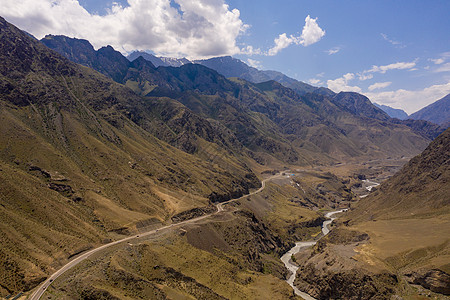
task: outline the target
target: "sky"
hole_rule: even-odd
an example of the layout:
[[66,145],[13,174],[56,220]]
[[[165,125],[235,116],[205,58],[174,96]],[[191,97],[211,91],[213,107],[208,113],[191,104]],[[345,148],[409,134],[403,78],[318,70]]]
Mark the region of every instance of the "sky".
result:
[[334,91],[355,91],[366,95],[374,102],[402,109],[410,114],[428,105],[450,93],[450,0],[340,0],[277,0],[77,0],[0,0],[0,15],[10,22],[40,39],[47,34],[60,34],[89,40],[96,49],[109,44],[125,55],[135,50],[142,50],[162,56],[197,59],[228,55],[238,58],[250,65],[263,70],[275,70],[312,85],[328,87]]

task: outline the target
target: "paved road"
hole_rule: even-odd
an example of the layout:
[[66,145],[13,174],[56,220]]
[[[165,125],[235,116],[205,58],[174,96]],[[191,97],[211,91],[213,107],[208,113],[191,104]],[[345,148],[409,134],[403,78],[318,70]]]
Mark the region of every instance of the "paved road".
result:
[[69,262],[53,274],[39,286],[36,289],[31,295],[28,299],[35,300],[39,300],[41,297],[52,283],[56,279],[68,270],[75,266],[86,259],[93,254],[110,247],[125,242],[142,237],[153,235],[167,229],[172,228],[178,227],[183,225],[195,222],[210,217],[210,216],[224,211],[223,205],[231,202],[243,199],[250,196],[258,193],[264,190],[266,181],[282,176],[280,173],[265,179],[261,183],[261,187],[257,190],[250,193],[239,198],[216,204],[217,211],[213,213],[208,214],[195,218],[183,221],[178,223],[165,226],[143,233],[132,236],[119,240],[103,245],[99,247],[86,252]]

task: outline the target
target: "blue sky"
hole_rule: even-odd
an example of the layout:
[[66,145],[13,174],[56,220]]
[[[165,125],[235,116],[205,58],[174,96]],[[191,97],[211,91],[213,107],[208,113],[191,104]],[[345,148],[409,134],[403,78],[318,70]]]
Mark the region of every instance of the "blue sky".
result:
[[135,49],[149,51],[159,55],[198,58],[225,55],[231,55],[261,69],[277,70],[299,80],[318,86],[328,87],[336,91],[356,91],[368,96],[372,101],[403,109],[410,114],[450,93],[450,1],[381,0],[365,1],[329,1],[281,0],[127,0],[114,1],[106,0],[22,0],[2,0],[0,15],[17,26],[41,38],[46,34],[59,34],[88,39],[96,48],[109,44],[124,54]]

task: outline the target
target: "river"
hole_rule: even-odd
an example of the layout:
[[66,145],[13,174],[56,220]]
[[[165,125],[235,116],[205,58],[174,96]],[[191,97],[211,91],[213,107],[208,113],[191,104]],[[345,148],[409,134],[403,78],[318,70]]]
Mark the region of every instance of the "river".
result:
[[[371,192],[374,186],[375,187],[379,185],[379,183],[373,181],[367,180],[362,180],[365,185],[366,185],[365,189],[369,192]],[[368,196],[370,194],[364,194],[366,195],[361,195],[360,198],[364,198]]]
[[[291,263],[291,257],[300,251],[300,249],[310,247],[316,244],[318,241],[311,241],[307,242],[297,242],[295,246],[282,256],[281,259],[285,265],[288,270],[292,272],[291,276],[287,279],[287,283],[292,287],[296,295],[300,296],[307,300],[314,300],[316,299],[306,293],[301,291],[296,287],[294,286],[294,282],[298,266]],[[324,216],[328,219],[322,223],[322,230],[323,236],[327,235],[330,231],[329,226],[335,218],[331,217],[338,213],[346,211],[348,209],[341,209],[341,210],[329,212]],[[369,193],[372,189],[372,188],[379,185],[379,183],[368,180],[363,180],[363,182],[367,184],[366,189]],[[365,198],[368,194],[364,195],[359,198]]]
[[[299,267],[291,263],[291,259],[292,255],[297,253],[303,248],[309,247],[315,245],[318,241],[310,241],[308,242],[297,242],[295,246],[282,256],[281,259],[285,265],[288,270],[292,272],[291,276],[287,279],[287,283],[294,289],[296,295],[300,296],[307,300],[316,300],[306,293],[302,292],[296,287],[294,285],[295,275]],[[341,209],[341,210],[330,212],[324,216],[328,219],[322,223],[322,231],[323,235],[329,234],[329,226],[335,218],[331,217],[335,214],[343,212],[348,209]]]

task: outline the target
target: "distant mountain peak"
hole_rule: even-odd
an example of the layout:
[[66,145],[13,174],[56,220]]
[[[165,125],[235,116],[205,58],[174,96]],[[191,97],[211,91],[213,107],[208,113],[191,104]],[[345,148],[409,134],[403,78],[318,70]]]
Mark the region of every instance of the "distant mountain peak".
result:
[[156,67],[163,66],[167,66],[178,67],[192,62],[185,58],[179,58],[181,59],[176,58],[166,57],[158,57],[154,55],[144,51],[135,51],[130,54],[127,57],[128,60],[132,61],[141,56],[145,59],[151,62]]
[[371,101],[365,96],[355,92],[340,92],[331,99],[337,105],[356,115],[372,118],[384,121],[391,119],[384,111],[377,107],[373,105]]
[[431,104],[412,114],[410,116],[411,119],[420,120],[424,120],[432,122],[440,125],[444,127],[450,127],[450,93],[444,97]]
[[402,120],[404,120],[408,118],[408,115],[404,110],[400,109],[393,108],[389,106],[375,103],[373,103],[375,106],[381,109],[385,112],[392,118],[396,118]]

